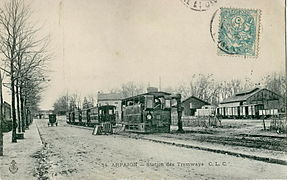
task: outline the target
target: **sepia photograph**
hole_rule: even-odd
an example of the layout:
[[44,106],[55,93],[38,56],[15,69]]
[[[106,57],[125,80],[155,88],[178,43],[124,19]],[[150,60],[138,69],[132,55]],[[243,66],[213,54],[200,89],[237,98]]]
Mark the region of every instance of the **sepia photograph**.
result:
[[287,179],[287,152],[286,35],[286,0],[74,0],[0,0],[0,180],[247,180],[280,180]]

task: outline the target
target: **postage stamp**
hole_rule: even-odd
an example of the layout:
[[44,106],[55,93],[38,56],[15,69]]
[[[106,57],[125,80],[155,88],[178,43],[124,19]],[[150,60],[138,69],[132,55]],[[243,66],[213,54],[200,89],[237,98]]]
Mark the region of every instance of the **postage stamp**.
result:
[[205,11],[207,10],[212,6],[217,3],[217,0],[181,0],[184,5],[189,8],[196,11]]
[[249,9],[225,8],[220,8],[220,14],[218,38],[218,51],[217,51],[219,55],[228,55],[235,56],[233,55],[248,57],[257,57],[258,55],[260,20],[261,10]]

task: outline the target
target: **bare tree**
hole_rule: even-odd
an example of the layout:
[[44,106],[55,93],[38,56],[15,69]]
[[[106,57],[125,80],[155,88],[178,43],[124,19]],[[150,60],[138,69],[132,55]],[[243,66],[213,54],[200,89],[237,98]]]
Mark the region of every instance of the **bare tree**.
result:
[[2,84],[3,82],[2,73],[0,69],[0,156],[3,156],[3,134],[2,129],[3,131],[3,126],[2,126],[4,118],[3,111],[3,102],[4,104],[3,100],[2,89]]
[[[7,69],[1,68],[3,70],[10,76],[11,90],[12,117],[13,121],[12,142],[17,142],[16,135],[16,128],[17,126],[15,100],[17,100],[18,128],[19,131],[24,131],[25,127],[23,110],[28,107],[24,107],[25,103],[25,99],[28,100],[27,90],[25,90],[25,96],[23,95],[24,89],[28,87],[26,82],[31,80],[32,77],[33,81],[45,78],[43,77],[44,71],[43,72],[45,62],[48,58],[45,54],[46,43],[43,43],[42,39],[38,40],[34,40],[35,34],[38,30],[31,26],[29,22],[30,15],[31,15],[29,7],[24,4],[24,1],[18,0],[12,0],[5,3],[4,7],[0,11],[0,28],[2,33],[0,35],[0,52],[4,55]],[[35,86],[32,88],[35,92],[35,87],[39,86]],[[22,129],[19,125],[22,124]],[[40,94],[34,94],[38,96]]]
[[130,81],[132,82],[130,82],[123,84],[122,83],[121,92],[123,95],[123,97],[128,97],[137,95],[142,93],[146,90],[144,90],[144,86],[141,84],[135,84],[137,83]]
[[70,99],[67,93],[66,95],[64,95],[58,98],[56,101],[53,105],[54,111],[55,113],[60,114],[62,115],[68,111],[69,111],[69,99]]
[[24,6],[23,2],[18,0],[13,0],[4,4],[4,8],[0,10],[0,22],[1,30],[0,39],[1,43],[0,46],[0,50],[5,57],[5,61],[6,60],[9,67],[8,73],[10,77],[11,85],[11,93],[12,115],[13,123],[12,138],[12,142],[17,142],[16,135],[16,126],[17,128],[15,105],[15,78],[14,80],[15,72],[15,64],[17,56],[17,48],[21,41],[23,29],[25,24],[27,20],[28,11]]
[[88,94],[86,98],[87,98],[87,100],[91,107],[95,106],[96,102],[96,95],[90,94]]

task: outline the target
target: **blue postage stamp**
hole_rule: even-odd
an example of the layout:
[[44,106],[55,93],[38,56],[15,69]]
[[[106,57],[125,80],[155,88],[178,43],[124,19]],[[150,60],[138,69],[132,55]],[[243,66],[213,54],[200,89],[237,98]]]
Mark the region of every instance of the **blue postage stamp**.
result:
[[226,8],[220,8],[220,17],[218,39],[218,55],[225,55],[251,57],[258,57],[258,50],[260,23],[260,16],[261,12],[260,10],[248,9]]

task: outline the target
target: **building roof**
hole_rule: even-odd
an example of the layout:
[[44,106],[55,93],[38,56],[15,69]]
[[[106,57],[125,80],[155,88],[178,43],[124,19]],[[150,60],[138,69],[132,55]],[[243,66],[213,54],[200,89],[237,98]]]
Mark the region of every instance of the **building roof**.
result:
[[194,96],[191,96],[182,101],[182,103],[183,103],[189,100],[189,99],[193,99],[192,98],[202,102],[206,104],[206,105],[210,105],[211,104],[199,98]]
[[52,110],[39,110],[38,113],[52,113],[54,111]]
[[221,104],[233,102],[238,102],[245,101],[250,97],[262,90],[264,90],[259,88],[255,88],[253,89],[244,91],[237,93],[233,96],[229,97],[225,99],[221,102],[219,103]]
[[97,100],[99,101],[114,100],[122,100],[123,98],[122,94],[120,93],[98,93]]

